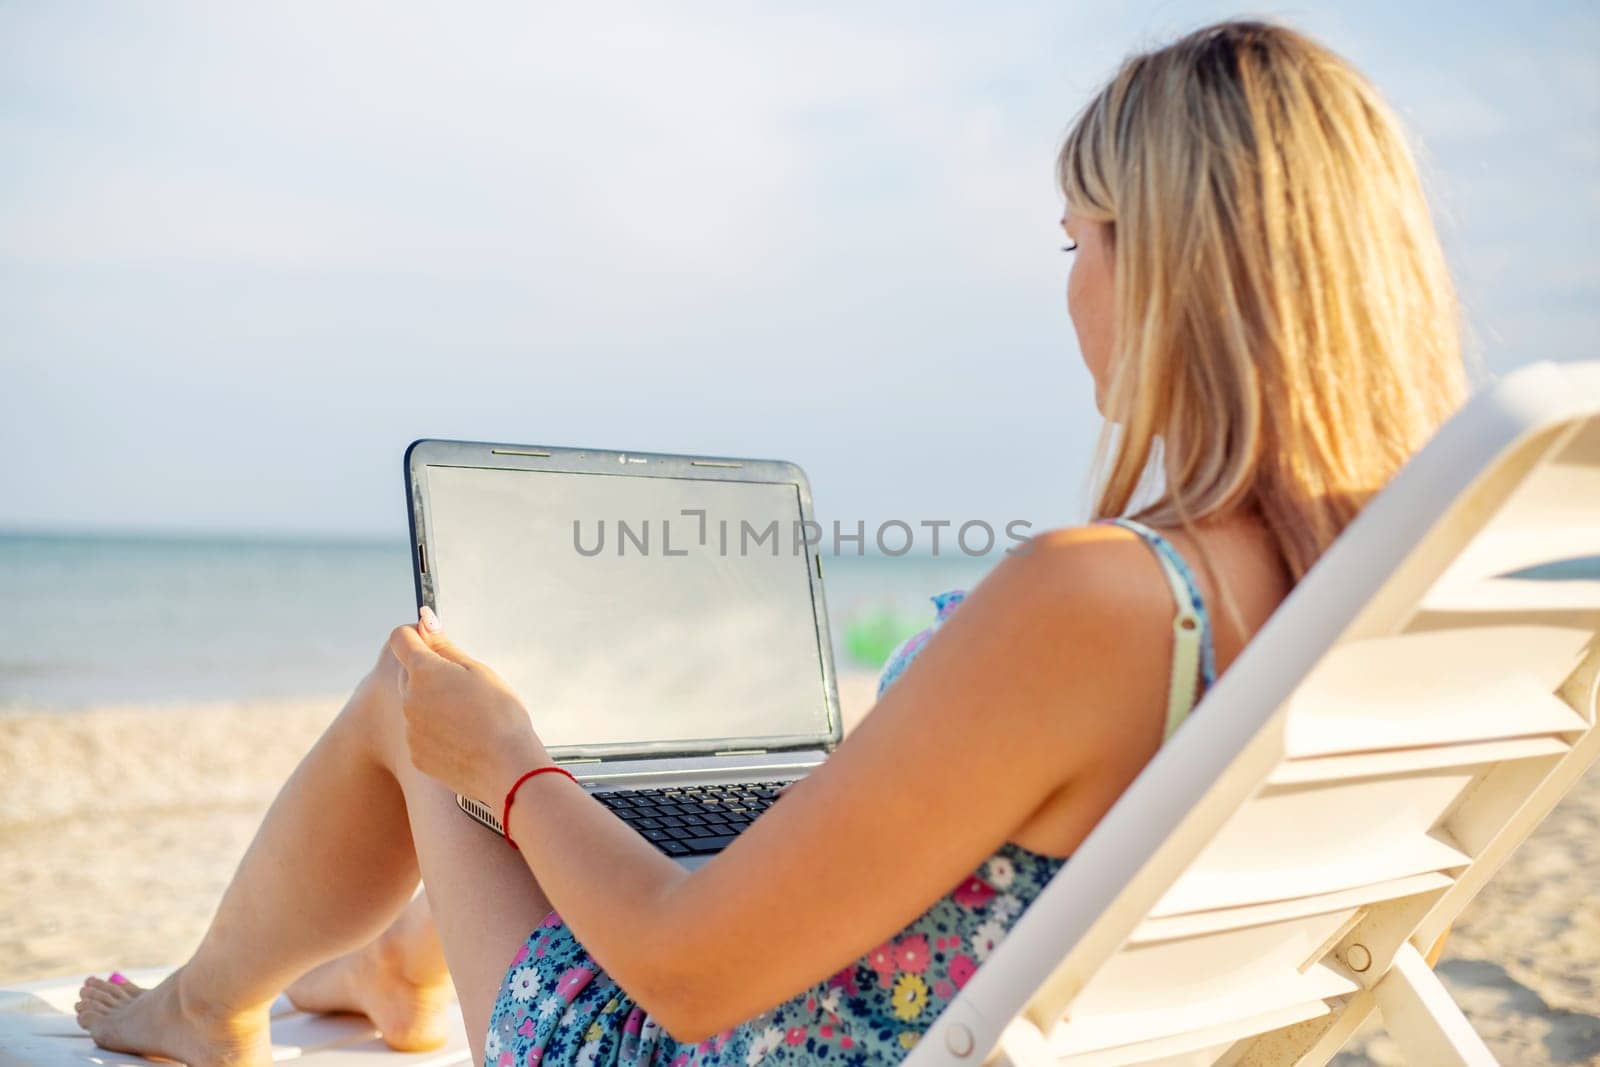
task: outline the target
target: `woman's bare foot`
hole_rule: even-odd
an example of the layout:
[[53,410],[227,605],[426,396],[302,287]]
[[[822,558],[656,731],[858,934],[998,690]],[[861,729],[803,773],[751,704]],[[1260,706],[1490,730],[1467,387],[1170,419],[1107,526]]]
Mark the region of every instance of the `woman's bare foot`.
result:
[[316,1012],[352,1012],[369,1018],[389,1047],[401,1051],[421,1051],[440,1047],[449,1036],[447,1012],[454,1006],[455,992],[446,972],[416,975],[415,953],[409,952],[393,928],[371,944],[313,969],[286,989],[289,1000],[302,1010]]
[[90,976],[80,989],[76,1019],[99,1046],[110,1050],[163,1057],[196,1067],[262,1067],[271,1063],[267,1005],[242,1013],[203,1002],[183,988],[182,967],[149,991],[129,982],[114,983]]

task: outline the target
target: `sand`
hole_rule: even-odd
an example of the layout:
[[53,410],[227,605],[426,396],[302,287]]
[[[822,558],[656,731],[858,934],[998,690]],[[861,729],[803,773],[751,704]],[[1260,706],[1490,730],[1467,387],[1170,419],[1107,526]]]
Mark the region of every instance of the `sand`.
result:
[[[276,790],[340,706],[338,698],[293,702],[106,709],[69,713],[0,713],[0,985],[69,972],[167,965],[184,959],[198,942],[214,906]],[[1502,1063],[1509,1065],[1600,1063],[1600,773],[1591,773],[1497,875],[1456,927],[1438,971]],[[1371,1026],[1335,1061],[1343,1065],[1402,1063],[1380,1027]],[[852,674],[840,683],[849,725],[870,705],[872,679]]]

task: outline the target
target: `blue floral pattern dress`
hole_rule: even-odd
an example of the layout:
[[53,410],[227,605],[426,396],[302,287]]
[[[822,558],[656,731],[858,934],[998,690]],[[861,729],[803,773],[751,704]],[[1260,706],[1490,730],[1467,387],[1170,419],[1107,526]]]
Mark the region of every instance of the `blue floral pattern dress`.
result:
[[[852,1067],[899,1063],[1066,861],[1006,842],[970,875],[899,933],[834,975],[760,1015],[695,1044],[675,1041],[592,958],[553,911],[516,952],[493,1009],[485,1049],[484,1067],[532,1067],[536,1065],[689,1065],[836,1064]],[[932,597],[937,613],[933,625],[903,643],[890,657],[880,677],[879,694],[891,685],[965,596],[960,590]],[[1201,626],[1210,633],[1202,608]]]

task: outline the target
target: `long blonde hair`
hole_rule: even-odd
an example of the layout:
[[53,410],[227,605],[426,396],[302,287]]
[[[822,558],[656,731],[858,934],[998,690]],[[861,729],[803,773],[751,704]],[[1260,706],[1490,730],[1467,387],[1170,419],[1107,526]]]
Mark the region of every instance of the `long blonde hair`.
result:
[[1412,156],[1398,121],[1368,82],[1347,62],[1297,32],[1267,23],[1235,20],[1206,27],[1163,48],[1131,57],[1076,118],[1058,156],[1059,183],[1072,213],[1110,224],[1114,248],[1114,343],[1104,425],[1094,457],[1100,483],[1091,518],[1123,515],[1154,470],[1162,475],[1160,491],[1134,518],[1193,531],[1193,521],[1243,508],[1258,508],[1296,582],[1367,502],[1464,399],[1467,389],[1457,300]]

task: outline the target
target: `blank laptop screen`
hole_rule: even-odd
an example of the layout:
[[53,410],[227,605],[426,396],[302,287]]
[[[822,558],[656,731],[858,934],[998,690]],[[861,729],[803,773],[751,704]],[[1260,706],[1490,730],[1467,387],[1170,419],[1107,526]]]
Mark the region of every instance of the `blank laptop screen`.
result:
[[426,547],[438,614],[454,642],[505,677],[527,706],[542,741],[551,748],[628,745],[661,751],[705,750],[748,738],[818,740],[830,731],[821,653],[806,552],[796,545],[801,500],[794,484],[440,466],[426,466],[429,524]]

